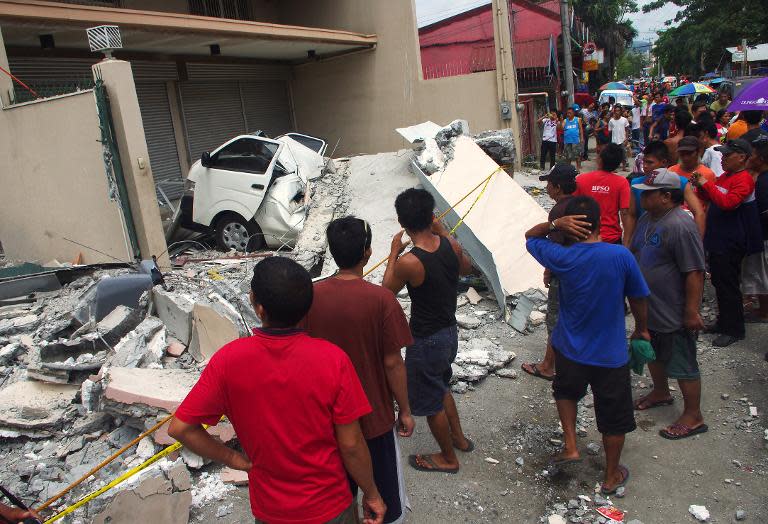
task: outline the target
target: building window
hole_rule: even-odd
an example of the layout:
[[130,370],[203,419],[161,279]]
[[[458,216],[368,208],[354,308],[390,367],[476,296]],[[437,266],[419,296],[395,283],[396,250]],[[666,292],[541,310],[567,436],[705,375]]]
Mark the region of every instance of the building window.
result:
[[253,20],[252,14],[248,0],[189,0],[189,10],[190,14],[204,16],[242,20]]

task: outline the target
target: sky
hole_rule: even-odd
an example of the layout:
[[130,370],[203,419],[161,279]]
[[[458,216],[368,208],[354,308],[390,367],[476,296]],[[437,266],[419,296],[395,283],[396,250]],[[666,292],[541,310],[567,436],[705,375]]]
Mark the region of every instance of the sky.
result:
[[[415,0],[416,6],[418,25],[422,26],[430,24],[439,20],[481,5],[490,4],[490,0]],[[638,40],[655,40],[654,30],[663,29],[665,20],[674,18],[678,8],[670,4],[668,4],[661,9],[645,14],[641,12],[632,14],[629,18],[633,21],[635,27],[638,31]],[[637,4],[641,6],[651,0],[639,0]]]

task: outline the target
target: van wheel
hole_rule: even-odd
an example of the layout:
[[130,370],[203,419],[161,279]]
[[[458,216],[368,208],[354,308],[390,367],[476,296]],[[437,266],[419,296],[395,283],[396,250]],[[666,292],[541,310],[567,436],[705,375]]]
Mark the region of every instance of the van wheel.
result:
[[235,250],[241,252],[250,252],[258,250],[264,247],[265,243],[263,234],[258,224],[253,220],[249,221],[245,221],[241,216],[233,214],[229,214],[220,218],[217,223],[215,229],[215,234],[217,246],[222,250],[227,251]]

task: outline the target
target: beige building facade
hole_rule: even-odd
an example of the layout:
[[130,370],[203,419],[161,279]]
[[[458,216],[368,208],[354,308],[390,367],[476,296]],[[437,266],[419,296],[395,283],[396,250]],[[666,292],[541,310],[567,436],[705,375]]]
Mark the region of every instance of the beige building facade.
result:
[[[467,119],[473,132],[509,127],[518,132],[515,110],[506,120],[500,112],[501,101],[515,107],[516,93],[505,2],[493,2],[498,24],[496,41],[498,70],[432,80],[422,79],[414,0],[213,0],[70,0],[64,1],[0,0],[0,65],[18,79],[17,83],[0,71],[0,92],[6,111],[25,101],[93,87],[92,66],[104,57],[89,50],[85,29],[100,25],[118,25],[123,48],[114,51],[114,57],[130,62],[148,157],[148,172],[156,187],[158,200],[179,198],[189,166],[207,152],[239,134],[261,131],[270,136],[296,131],[325,138],[331,149],[338,142],[337,155],[390,151],[408,146],[393,129],[429,120],[444,124],[456,118]],[[13,133],[13,119],[0,118],[0,134]],[[34,163],[21,168],[35,171]]]

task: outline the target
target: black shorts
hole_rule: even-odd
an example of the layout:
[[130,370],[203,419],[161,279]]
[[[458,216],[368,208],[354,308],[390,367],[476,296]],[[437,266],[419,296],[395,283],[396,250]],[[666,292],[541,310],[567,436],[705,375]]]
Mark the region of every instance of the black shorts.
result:
[[[398,521],[403,515],[404,511],[401,496],[402,472],[399,466],[399,452],[393,431],[389,431],[381,436],[366,440],[371,457],[374,480],[387,509],[384,519],[385,524]],[[350,478],[350,484],[353,496],[356,500],[358,492],[358,485]]]
[[443,410],[443,401],[445,394],[448,390],[452,376],[452,364],[456,358],[458,346],[457,326],[453,325],[442,329],[427,337],[414,337],[414,344],[406,348],[406,355],[405,364],[407,373],[408,395],[412,414],[416,416],[432,416]]
[[630,377],[630,370],[628,364],[618,368],[610,368],[581,364],[564,357],[555,347],[555,367],[557,371],[553,382],[553,395],[556,400],[569,400],[578,401],[586,395],[588,385],[591,386],[594,397],[594,406],[598,431],[603,434],[613,435],[626,434],[636,429]]
[[651,331],[651,344],[656,355],[656,361],[664,366],[667,376],[674,379],[683,380],[700,380],[700,374],[696,350],[696,334],[686,329],[682,329],[671,333],[662,333]]

